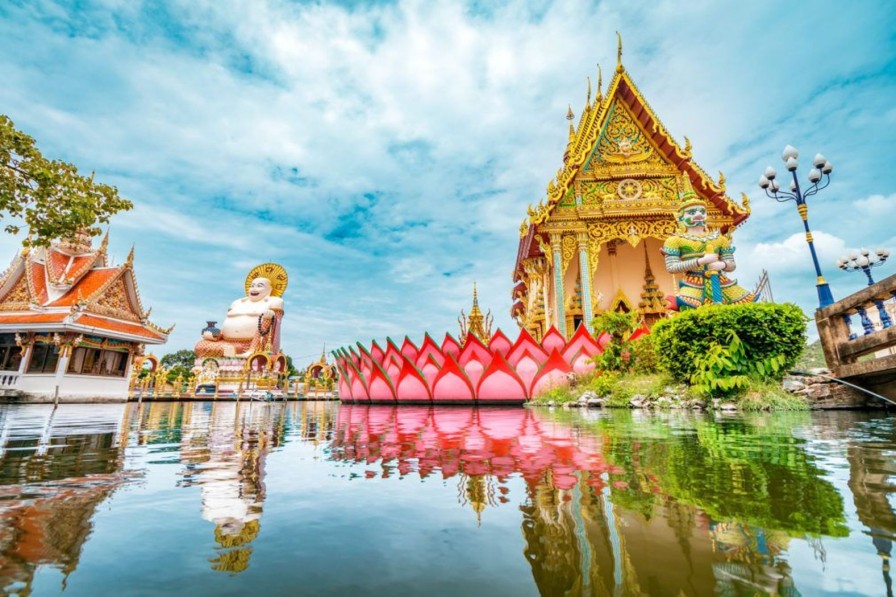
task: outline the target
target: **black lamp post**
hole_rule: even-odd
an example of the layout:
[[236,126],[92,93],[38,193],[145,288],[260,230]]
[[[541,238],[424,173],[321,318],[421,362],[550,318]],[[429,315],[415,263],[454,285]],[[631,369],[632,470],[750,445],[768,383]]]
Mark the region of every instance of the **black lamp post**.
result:
[[[808,174],[808,178],[811,185],[806,191],[802,192],[796,175],[798,152],[793,146],[787,145],[782,153],[782,159],[785,163],[787,170],[791,173],[790,192],[782,191],[776,179],[778,173],[770,165],[759,179],[759,186],[765,191],[767,196],[781,202],[792,200],[796,202],[797,208],[804,225],[807,242],[809,246],[817,277],[816,285],[819,299],[819,307],[822,308],[835,303],[829,286],[823,277],[814,245],[813,237],[808,224],[808,207],[805,200],[830,184],[830,177],[833,167],[821,154],[817,154],[813,161],[813,167]],[[825,182],[819,184],[823,177]]]

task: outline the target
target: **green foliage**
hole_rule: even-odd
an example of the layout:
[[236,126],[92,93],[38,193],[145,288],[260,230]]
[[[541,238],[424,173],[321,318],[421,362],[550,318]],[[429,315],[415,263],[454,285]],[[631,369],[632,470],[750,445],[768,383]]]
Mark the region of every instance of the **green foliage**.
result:
[[751,384],[738,399],[738,404],[741,410],[746,411],[805,411],[810,409],[806,399],[801,396],[785,391],[778,381],[759,381],[751,380]]
[[[93,224],[108,222],[111,215],[132,208],[132,202],[119,197],[115,187],[94,182],[93,178],[79,175],[76,167],[63,161],[46,159],[37,148],[33,138],[15,129],[14,123],[6,115],[0,115],[0,215],[23,221],[32,238],[25,240],[25,244],[47,246],[54,238],[71,237],[81,229],[88,229],[93,235],[100,232]],[[16,234],[20,229],[19,225],[10,222],[5,228],[6,232]]]
[[802,353],[794,366],[794,369],[801,370],[807,370],[817,368],[826,368],[827,366],[821,345],[819,340],[815,340],[814,342],[806,344]]
[[537,404],[545,404],[549,402],[560,404],[567,402],[575,401],[578,396],[571,391],[566,385],[557,385],[549,388],[534,399],[533,402]]
[[188,373],[193,368],[196,358],[195,353],[191,350],[184,349],[163,356],[160,361],[161,366],[169,369],[178,366],[187,369]]
[[603,352],[592,360],[599,371],[608,372],[623,372],[631,370],[633,366],[628,339],[637,326],[638,322],[636,313],[622,313],[611,311],[605,311],[593,319],[593,328],[598,335],[604,332],[610,335],[610,340],[604,348]]
[[782,355],[783,359],[773,374],[765,374],[778,379],[791,368],[801,353],[805,343],[806,317],[795,304],[752,303],[740,305],[710,305],[683,312],[673,318],[657,322],[653,327],[652,332],[660,367],[670,373],[676,380],[689,381],[696,372],[698,360],[709,352],[713,345],[723,346],[729,343],[729,332],[734,332],[745,346],[745,350],[751,358],[764,363],[771,357]]
[[787,361],[783,354],[776,354],[761,360],[754,358],[748,351],[746,346],[733,330],[728,330],[728,345],[712,344],[706,353],[697,357],[696,368],[690,379],[693,389],[699,394],[711,397],[732,397],[742,393],[751,386],[751,379],[775,378]]
[[173,382],[180,376],[182,380],[186,380],[191,374],[191,368],[188,368],[181,365],[176,365],[167,370],[166,378],[168,382]]
[[653,374],[659,372],[659,360],[656,348],[656,340],[654,334],[646,334],[634,341],[629,343],[630,359],[633,373],[642,374]]

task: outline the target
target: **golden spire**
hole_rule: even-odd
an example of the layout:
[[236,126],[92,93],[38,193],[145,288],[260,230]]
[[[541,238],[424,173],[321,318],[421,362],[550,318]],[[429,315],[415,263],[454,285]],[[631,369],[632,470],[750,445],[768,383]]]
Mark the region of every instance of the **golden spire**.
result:
[[719,174],[719,176],[718,185],[721,191],[725,193],[726,187],[726,179],[724,174],[720,169]]
[[602,100],[602,70],[600,64],[597,64],[598,73],[597,84],[597,92],[595,100],[595,104],[599,104]]
[[622,63],[622,41],[621,34],[617,31],[618,44],[617,55],[617,63],[616,72],[621,74],[624,70]]
[[458,320],[461,332],[461,342],[463,342],[468,334],[473,334],[481,340],[487,343],[491,337],[491,328],[493,320],[490,310],[484,316],[479,306],[478,299],[478,292],[476,283],[474,280],[473,293],[473,301],[471,310],[469,316],[466,316],[463,310]]
[[586,77],[587,81],[587,85],[586,106],[586,110],[589,106],[590,108],[591,94],[592,90],[591,89],[591,83],[590,76]]
[[133,244],[125,262],[125,266],[132,266],[133,264],[134,257],[135,251],[135,244]]

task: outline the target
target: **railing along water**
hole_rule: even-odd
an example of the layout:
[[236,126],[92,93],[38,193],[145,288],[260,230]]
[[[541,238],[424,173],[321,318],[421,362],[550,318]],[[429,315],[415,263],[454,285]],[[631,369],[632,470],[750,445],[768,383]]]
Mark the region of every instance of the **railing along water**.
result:
[[[896,347],[896,329],[893,325],[893,317],[888,310],[896,298],[896,275],[892,275],[829,306],[816,310],[816,322],[823,351],[828,366],[837,378],[884,378],[891,374],[896,379],[896,350],[890,350]],[[858,314],[862,333],[858,334],[852,330],[852,318]],[[862,358],[873,354],[876,358]]]

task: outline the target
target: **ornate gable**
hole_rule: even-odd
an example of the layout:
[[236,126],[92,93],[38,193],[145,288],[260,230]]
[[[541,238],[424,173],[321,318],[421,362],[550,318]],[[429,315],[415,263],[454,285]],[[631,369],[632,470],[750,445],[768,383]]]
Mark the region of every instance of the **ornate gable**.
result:
[[11,289],[0,299],[0,310],[7,311],[12,311],[25,310],[29,309],[31,301],[31,294],[28,287],[27,279],[23,271],[17,281],[13,284]]
[[99,293],[99,295],[87,306],[87,310],[97,314],[132,321],[141,321],[141,314],[137,312],[129,297],[130,293],[128,289],[123,276],[119,276],[113,283]]

